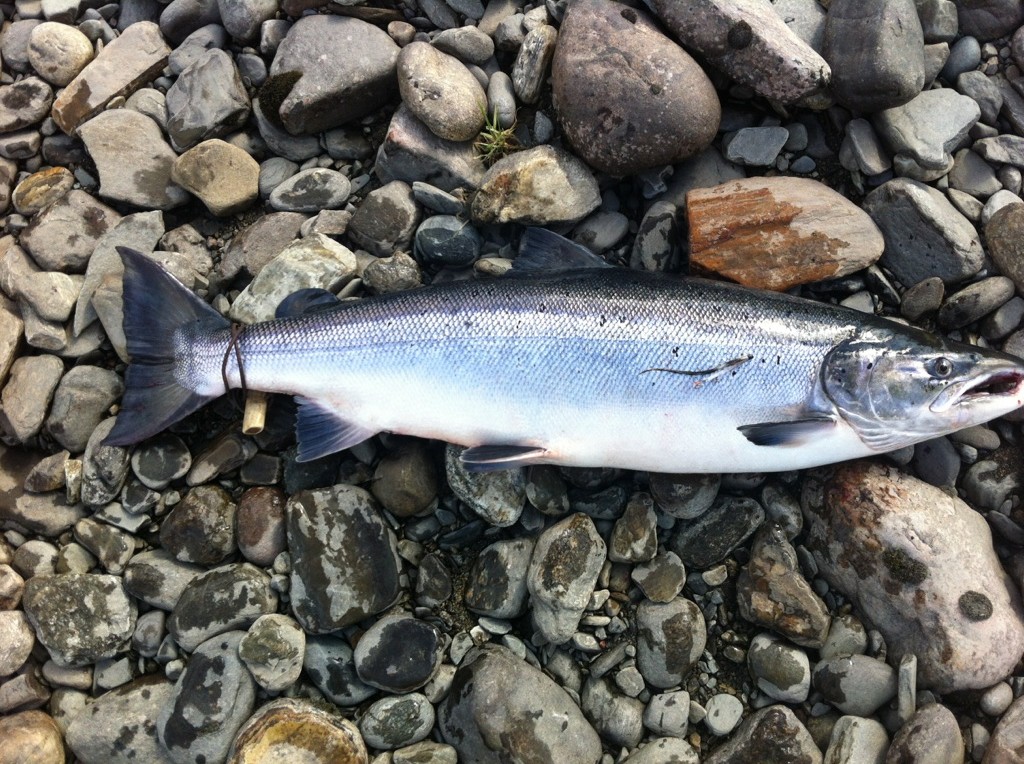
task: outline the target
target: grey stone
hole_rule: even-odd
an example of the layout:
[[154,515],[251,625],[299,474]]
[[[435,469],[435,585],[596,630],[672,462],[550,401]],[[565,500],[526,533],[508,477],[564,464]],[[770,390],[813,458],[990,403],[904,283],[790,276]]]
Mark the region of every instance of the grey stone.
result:
[[389,750],[413,744],[422,740],[429,734],[435,723],[435,711],[428,699],[420,693],[409,693],[404,695],[382,698],[369,706],[359,721],[359,731],[368,745],[376,749]]
[[593,167],[613,175],[626,175],[681,160],[703,150],[714,136],[720,117],[720,106],[712,84],[694,60],[656,27],[652,18],[642,11],[630,10],[623,17],[621,5],[603,0],[589,0],[570,4],[561,28],[552,68],[552,94],[559,124],[581,157]]
[[470,223],[448,215],[435,215],[424,220],[417,229],[415,236],[415,253],[420,261],[426,266],[447,266],[459,268],[471,265],[478,259],[483,243],[482,237]]
[[629,220],[623,213],[616,211],[603,211],[599,210],[586,218],[574,229],[572,239],[596,254],[602,254],[615,246],[627,235],[629,228]]
[[473,472],[467,469],[459,457],[464,449],[450,444],[445,450],[445,466],[448,483],[454,494],[482,518],[492,525],[499,527],[509,527],[519,519],[525,504],[525,481],[522,470],[499,470],[487,472]]
[[676,736],[667,736],[651,740],[630,753],[631,764],[664,764],[668,762],[675,764],[699,764],[700,760],[699,753],[686,741]]
[[0,53],[9,70],[16,72],[27,72],[32,68],[28,58],[28,45],[32,30],[37,26],[45,22],[37,18],[21,18],[12,20],[0,41]]
[[740,721],[743,711],[743,704],[736,696],[724,693],[719,693],[711,697],[705,705],[707,713],[704,722],[712,734],[718,736],[723,736],[732,732]]
[[219,139],[210,139],[202,142],[182,154],[172,165],[172,180],[199,198],[213,215],[221,217],[233,215],[244,210],[253,204],[258,197],[259,165],[249,154],[242,149]]
[[916,181],[905,179],[896,179],[887,182],[865,197],[863,206],[881,230],[885,239],[885,251],[880,262],[891,271],[901,283],[912,285],[935,275],[948,284],[959,282],[976,274],[981,267],[984,255],[977,232],[968,220],[953,207],[940,192]]
[[420,212],[409,185],[401,181],[393,181],[367,194],[350,221],[347,232],[354,243],[380,258],[396,251],[407,251],[410,247],[413,235],[420,220]]
[[783,127],[756,127],[742,128],[734,134],[725,146],[725,156],[728,161],[749,166],[769,166],[774,164],[778,156],[789,137],[789,132]]
[[[888,646],[888,659],[896,663],[906,654],[917,655],[919,685],[941,692],[970,688],[983,689],[1004,678],[1016,650],[1024,650],[1024,615],[1015,591],[1007,589],[1006,579],[994,553],[989,526],[961,500],[923,482],[880,464],[861,463],[813,473],[805,485],[802,502],[809,533],[806,543],[820,571],[832,587],[849,598],[859,612],[879,630]],[[822,493],[827,485],[830,498],[849,487],[841,515],[833,513],[834,503]],[[868,544],[880,553],[866,562],[857,553]],[[927,548],[907,543],[910,538],[932,538]],[[941,515],[935,512],[936,505],[943,508]]]
[[363,283],[370,292],[376,294],[381,294],[415,288],[422,284],[422,273],[418,264],[412,257],[402,252],[396,252],[394,256],[377,259],[367,265],[363,272]]
[[650,489],[659,510],[675,518],[689,520],[698,518],[710,508],[718,494],[721,482],[721,475],[700,475],[656,473],[650,476]]
[[176,155],[164,139],[159,126],[150,118],[141,113],[126,109],[104,111],[81,126],[79,132],[89,154],[95,163],[100,176],[100,195],[106,198],[148,208],[169,209],[185,203],[188,198],[187,192],[171,181],[171,171]]
[[175,684],[172,698],[162,706],[156,720],[157,733],[161,743],[175,764],[198,764],[225,760],[236,733],[255,708],[256,684],[238,656],[238,647],[245,632],[235,631],[220,635],[203,643],[193,652],[185,669]]
[[382,618],[366,631],[355,648],[354,658],[357,674],[364,683],[392,693],[405,693],[422,687],[434,677],[440,665],[445,644],[442,634],[436,627],[427,622],[410,616],[396,615]]
[[187,473],[191,464],[191,455],[185,443],[178,437],[169,433],[164,433],[146,441],[132,453],[131,462],[134,474],[147,487],[156,490],[166,488],[172,481],[182,477]]
[[307,216],[301,213],[273,212],[263,216],[236,235],[228,246],[220,262],[219,271],[224,278],[233,278],[243,268],[248,274],[255,276],[261,271],[263,267],[280,253],[299,236],[300,228]]
[[225,632],[249,626],[261,616],[276,611],[277,596],[271,587],[270,576],[249,563],[229,563],[196,576],[185,585],[167,622],[168,631],[178,644],[186,650],[194,650],[203,642]]
[[527,580],[534,620],[540,632],[549,643],[560,644],[569,640],[576,630],[593,591],[597,578],[605,559],[606,548],[591,519],[585,515],[577,513],[548,528],[539,537],[530,562]]
[[978,105],[981,111],[981,121],[987,125],[995,125],[1004,100],[1003,92],[996,83],[982,72],[973,70],[960,74],[956,79],[956,89],[961,93],[973,99]]
[[431,39],[430,44],[439,50],[457,58],[465,63],[484,66],[494,53],[494,42],[489,35],[477,27],[471,26],[442,30]]
[[157,25],[149,21],[141,21],[127,28],[115,39],[104,46],[99,55],[82,70],[54,100],[51,116],[61,129],[70,136],[84,122],[100,112],[117,96],[127,96],[152,80],[166,65],[170,50],[164,41]]
[[873,719],[867,719],[855,716],[848,715],[839,718],[833,727],[825,757],[826,764],[883,764],[886,759],[886,753],[889,747],[889,738],[883,725]]
[[235,540],[237,507],[225,489],[215,485],[201,485],[190,490],[180,502],[173,507],[161,524],[160,535],[161,546],[183,562],[207,566],[218,565],[237,549]]
[[398,597],[400,564],[394,535],[385,523],[370,493],[352,486],[338,485],[331,488],[303,491],[293,496],[288,503],[288,546],[293,558],[291,577],[291,600],[293,613],[306,632],[312,634],[331,632],[362,620],[387,608]]
[[697,51],[713,66],[723,71],[738,83],[745,85],[764,97],[786,104],[796,104],[821,107],[829,104],[826,92],[832,74],[826,61],[793,32],[769,3],[752,5],[736,0],[688,0],[681,2],[654,0],[651,5],[655,13],[684,46]]
[[159,29],[173,44],[179,44],[195,31],[207,25],[220,22],[219,12],[216,0],[174,0],[165,6],[159,16]]
[[267,115],[262,108],[260,98],[255,98],[252,103],[252,110],[255,117],[260,136],[267,147],[275,154],[296,162],[303,162],[322,153],[319,138],[314,135],[302,135],[296,136],[288,133],[280,123],[279,119]]
[[70,369],[62,378],[55,391],[46,429],[63,447],[74,453],[83,452],[91,434],[112,404],[119,398],[124,388],[120,375],[98,367],[82,365]]
[[494,542],[480,552],[470,569],[464,597],[466,607],[479,614],[495,618],[516,618],[524,613],[527,601],[527,573],[535,542],[528,537]]
[[376,689],[362,682],[359,678],[355,667],[353,650],[344,640],[328,635],[315,635],[307,638],[303,666],[307,676],[332,703],[344,707],[359,705],[376,693]]
[[636,583],[647,598],[654,602],[665,603],[672,601],[681,592],[686,580],[686,574],[684,566],[675,553],[671,552],[658,553],[651,561],[634,566],[631,575],[632,580]]
[[114,574],[121,574],[135,551],[135,538],[122,530],[92,518],[84,518],[76,523],[74,527],[75,539],[96,557],[102,567],[108,572]]
[[591,678],[584,684],[581,694],[581,709],[601,736],[613,745],[631,749],[638,745],[644,734],[643,720],[644,704],[635,698],[626,696],[616,691],[613,684],[606,678]]
[[228,44],[228,36],[226,31],[220,23],[211,23],[196,30],[190,34],[173,50],[168,59],[168,67],[174,75],[179,75],[194,63],[202,58],[209,50],[226,48]]
[[10,376],[0,398],[0,427],[18,443],[24,443],[38,433],[42,426],[55,390],[64,370],[64,363],[56,356],[45,354],[36,356],[24,356],[16,359],[11,367]]
[[982,225],[986,225],[991,218],[1001,209],[1008,206],[1024,204],[1024,201],[1016,194],[1004,189],[995,192],[985,203],[981,215],[981,221]]
[[281,156],[273,156],[260,163],[260,170],[258,183],[260,196],[266,198],[276,187],[296,173],[299,168],[298,164]]
[[53,90],[48,83],[38,77],[30,76],[9,85],[0,86],[0,133],[11,133],[38,124],[48,115],[53,99]]
[[625,562],[630,563],[651,561],[657,552],[657,520],[652,498],[647,494],[638,492],[631,497],[622,516],[615,522],[609,542],[608,557],[614,562]]
[[516,94],[523,103],[532,104],[537,102],[546,79],[548,68],[554,55],[558,34],[553,27],[543,24],[529,31],[522,42],[513,65],[511,77]]
[[822,754],[807,729],[788,707],[780,705],[773,705],[753,712],[742,723],[733,735],[705,760],[705,764],[725,764],[742,761],[776,761],[799,762],[803,764],[822,764]]
[[300,677],[305,653],[305,633],[293,619],[283,614],[267,613],[257,618],[239,642],[238,655],[261,688],[270,692],[280,692],[295,684]]
[[[921,707],[908,722],[901,727],[894,735],[885,761],[940,761],[952,764],[964,764],[964,744],[956,718],[951,711],[938,702]],[[998,761],[997,757],[990,761]]]
[[840,103],[853,111],[873,112],[907,103],[922,91],[925,81],[923,32],[914,0],[834,0],[829,6],[825,28],[823,54],[832,70],[832,91]]
[[1005,303],[1014,295],[1015,289],[1013,280],[1003,276],[994,276],[976,282],[949,296],[939,311],[938,318],[940,324],[950,329],[962,328],[984,317]]
[[981,40],[994,40],[1010,34],[1024,23],[1024,7],[1016,0],[967,0],[957,3],[960,33],[973,36]]
[[237,40],[251,42],[257,39],[262,24],[275,18],[279,5],[275,0],[217,0],[219,15],[228,33]]
[[23,612],[16,610],[2,610],[0,614],[0,676],[10,677],[20,670],[27,660],[35,644],[35,636],[28,620]]
[[20,236],[20,242],[30,254],[39,267],[46,271],[83,272],[99,238],[118,222],[121,216],[114,210],[99,202],[83,191],[75,189],[59,199],[36,216]]
[[772,0],[773,8],[797,37],[809,45],[814,51],[821,53],[823,48],[826,17],[826,10],[815,0]]
[[381,182],[402,181],[410,184],[419,181],[427,182],[445,191],[453,191],[460,187],[472,189],[477,187],[483,178],[485,169],[479,156],[470,143],[449,141],[439,138],[424,125],[408,108],[403,106],[393,114],[387,133],[378,151],[374,170]]
[[1012,279],[1020,290],[1024,285],[1024,205],[1008,205],[993,215],[984,228],[989,254],[1001,273]]
[[486,98],[484,90],[470,72],[459,60],[424,42],[413,42],[400,51],[397,61],[398,86],[404,103],[434,134],[443,139],[453,141],[467,141],[473,139],[484,126]]
[[134,630],[137,611],[135,603],[127,594],[119,577],[110,574],[70,574],[35,576],[26,581],[23,602],[24,611],[35,631],[36,637],[57,664],[67,667],[87,665],[116,655],[127,648]]
[[270,195],[269,202],[272,208],[279,211],[312,213],[325,209],[340,209],[351,194],[351,182],[340,172],[326,168],[312,168],[296,173],[278,185]]
[[[66,731],[67,745],[81,761],[105,761],[114,764],[129,764],[134,761],[146,761],[155,764],[168,764],[171,760],[158,741],[154,720],[165,705],[172,701],[174,684],[159,675],[147,675],[103,694],[91,702],[71,719]],[[130,739],[130,745],[125,745],[125,738]]]
[[965,143],[968,132],[981,116],[980,106],[972,99],[945,87],[921,93],[905,104],[881,111],[874,115],[873,124],[883,139],[895,155],[895,162],[898,169],[901,162],[912,163],[923,170],[938,173],[934,178],[920,178],[924,180],[936,179],[947,172],[952,162],[951,152]]
[[601,744],[598,735],[566,691],[539,670],[518,659],[506,647],[486,646],[471,651],[457,670],[449,693],[438,709],[438,724],[443,738],[457,749],[460,760],[489,764],[499,764],[506,755],[489,742],[515,736],[518,755],[526,760],[585,762],[595,764],[601,759]]
[[956,4],[951,0],[915,0],[917,11],[923,31],[924,43],[929,44],[942,42],[951,43],[956,37],[959,29]]
[[718,498],[707,511],[692,521],[677,525],[678,529],[668,546],[688,566],[703,569],[723,560],[761,525],[765,518],[764,510],[755,499],[731,497]]
[[[315,133],[359,119],[385,103],[396,87],[395,74],[399,48],[384,31],[360,19],[329,15],[302,16],[291,28],[277,50],[261,98],[269,117],[295,135]],[[274,94],[273,103],[267,101],[270,91]],[[336,40],[345,40],[347,44],[339,47]]]
[[806,700],[810,691],[811,679],[810,663],[806,652],[787,643],[768,633],[760,633],[751,641],[747,654],[747,661],[750,672],[760,690],[773,699],[782,702],[799,704]]
[[970,35],[962,37],[953,44],[950,49],[950,54],[940,76],[947,81],[956,82],[960,76],[977,68],[981,60],[981,48],[978,40]]
[[984,138],[975,142],[972,148],[988,161],[998,163],[1007,163],[1020,166],[1024,165],[1024,137],[1010,134],[1002,134],[994,137]]
[[1001,189],[1001,185],[992,167],[976,153],[968,149],[962,149],[955,154],[953,166],[948,176],[950,187],[965,192],[982,199],[986,199]]
[[230,316],[245,323],[273,318],[277,307],[285,297],[303,288],[318,288],[330,291],[339,289],[354,277],[356,269],[355,255],[346,247],[321,234],[315,234],[310,237],[294,241],[263,267],[255,278],[243,291],[231,306]]
[[514,153],[497,161],[486,173],[471,206],[471,218],[478,223],[496,223],[515,222],[527,225],[543,225],[577,222],[600,205],[600,195],[597,183],[589,169],[578,159],[564,150],[545,145]]
[[230,54],[217,48],[205,52],[182,72],[165,94],[168,116],[167,128],[174,148],[180,152],[208,139],[222,136],[244,124],[250,112],[250,100]]
[[688,727],[690,700],[689,694],[683,690],[677,690],[653,695],[648,703],[643,716],[644,726],[654,734],[680,738],[685,738]]
[[678,597],[668,603],[656,603],[646,600],[637,605],[636,621],[638,631],[636,661],[644,679],[652,686],[660,688],[670,688],[681,683],[684,677],[700,657],[705,647],[707,636],[704,617],[695,603],[682,597]]

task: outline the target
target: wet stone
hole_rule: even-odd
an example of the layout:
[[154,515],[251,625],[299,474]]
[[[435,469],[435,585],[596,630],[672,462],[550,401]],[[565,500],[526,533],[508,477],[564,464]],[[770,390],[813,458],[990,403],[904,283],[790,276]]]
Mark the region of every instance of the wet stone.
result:
[[297,623],[290,617],[282,614],[268,613],[257,618],[239,642],[238,655],[260,687],[270,692],[280,692],[295,684],[299,679],[305,653],[305,634]]
[[709,509],[717,496],[721,482],[721,476],[716,474],[698,475],[676,475],[665,473],[654,473],[650,479],[650,489],[658,509],[673,517],[685,520],[689,520],[697,518]]
[[443,738],[458,750],[459,759],[487,764],[497,764],[503,760],[503,754],[487,741],[516,737],[518,754],[525,760],[597,762],[601,756],[601,744],[598,735],[565,690],[542,672],[516,657],[505,647],[487,646],[471,651],[464,659],[455,675],[450,692],[438,707],[438,723]]
[[671,601],[681,592],[686,580],[685,566],[674,552],[666,552],[658,554],[649,561],[636,565],[631,572],[631,578],[636,583],[647,598],[656,603],[666,603]]
[[[68,746],[81,761],[106,761],[112,764],[128,764],[133,761],[149,761],[162,763],[169,761],[157,739],[154,721],[164,705],[172,700],[174,684],[158,675],[150,675],[133,681],[105,693],[90,703],[78,714],[73,717],[66,733]],[[130,747],[124,745],[125,738],[131,740]]]
[[420,212],[409,183],[396,180],[368,193],[353,215],[347,231],[353,242],[378,257],[388,256],[397,250],[409,250],[413,236],[420,221]]
[[606,554],[606,548],[591,519],[584,514],[574,514],[545,530],[539,537],[530,562],[527,580],[534,620],[540,633],[551,643],[560,644],[569,640],[575,632],[593,591]]
[[826,659],[839,656],[866,653],[868,645],[868,637],[864,626],[854,615],[839,615],[832,619],[827,638],[820,650],[821,659]]
[[844,713],[860,716],[869,716],[895,696],[897,689],[896,673],[889,665],[868,656],[852,655],[837,657],[819,662],[814,669],[813,678],[814,687],[824,696],[825,700]]
[[832,764],[854,764],[854,762],[883,762],[890,744],[885,728],[876,720],[847,715],[838,719],[832,731],[825,759]]
[[237,506],[226,491],[218,486],[204,485],[191,489],[181,502],[174,506],[161,525],[160,538],[162,547],[173,554],[181,561],[208,566],[218,564],[236,550],[235,534]]
[[748,498],[724,497],[715,501],[709,510],[693,521],[678,525],[678,531],[669,544],[670,549],[676,553],[686,566],[703,569],[723,560],[761,525],[765,518],[764,510],[755,500]]
[[173,610],[182,593],[192,580],[204,572],[201,567],[176,560],[169,552],[161,549],[142,552],[134,556],[125,569],[124,578],[125,589],[134,597],[151,606],[167,611]]
[[0,87],[0,133],[11,133],[39,123],[48,115],[53,98],[53,91],[49,84],[37,77],[30,76],[11,84]]
[[167,487],[171,482],[184,476],[188,471],[192,462],[191,455],[185,443],[178,437],[172,434],[164,433],[149,439],[132,453],[131,461],[133,472],[144,485],[154,490],[161,490]]
[[312,168],[297,173],[278,185],[270,195],[269,202],[273,209],[290,212],[317,212],[324,209],[337,209],[342,207],[349,196],[351,189],[350,181],[341,172],[325,168]]
[[167,622],[168,632],[184,650],[194,650],[204,641],[234,629],[249,627],[258,617],[276,611],[278,598],[271,586],[270,576],[249,563],[232,563],[205,572],[194,578],[185,586]]
[[134,629],[137,610],[135,604],[127,595],[119,577],[99,574],[65,574],[33,577],[26,581],[23,603],[25,613],[32,624],[37,638],[47,649],[54,661],[63,666],[82,666],[113,656],[126,649]]
[[392,693],[404,693],[422,687],[434,676],[440,664],[445,646],[444,639],[436,627],[425,621],[406,616],[390,616],[381,619],[367,630],[355,648],[354,657],[356,669],[360,679],[367,684]]
[[135,538],[119,529],[91,518],[84,518],[74,525],[74,532],[76,540],[95,556],[105,570],[114,574],[121,574],[135,551]]
[[344,707],[356,706],[376,694],[377,690],[361,681],[356,671],[353,650],[344,640],[328,635],[307,637],[303,666],[305,673],[317,688],[334,704]]
[[581,693],[581,708],[602,737],[614,745],[629,748],[636,748],[643,736],[644,730],[642,721],[644,708],[643,703],[637,699],[620,694],[607,678],[590,679],[584,686]]
[[679,684],[704,651],[707,636],[704,617],[695,603],[681,596],[667,603],[656,603],[644,600],[637,608],[637,665],[647,683],[659,688],[669,688]]
[[803,764],[820,764],[822,758],[821,753],[807,729],[787,706],[773,705],[754,712],[744,720],[735,733],[706,760],[706,764],[727,764],[731,762],[754,761],[776,761],[799,762]]
[[690,696],[686,691],[678,690],[653,695],[648,703],[644,713],[643,720],[644,726],[654,734],[682,738],[686,736],[689,720]]
[[246,490],[239,499],[236,515],[236,537],[239,550],[248,561],[258,566],[269,566],[279,554],[286,549],[286,526],[285,507],[287,499],[283,491],[275,487],[257,487]]
[[805,652],[767,633],[760,633],[751,641],[747,655],[748,667],[760,690],[773,699],[782,702],[799,704],[807,699],[811,684],[811,674],[808,656]]
[[653,501],[648,494],[635,494],[630,500],[623,515],[615,523],[609,543],[608,558],[614,562],[624,562],[631,563],[651,561],[657,552],[657,522]]
[[579,159],[565,151],[548,145],[543,145],[511,154],[495,162],[480,182],[480,186],[471,206],[471,217],[477,223],[498,223],[515,222],[527,225],[547,225],[579,221],[600,205],[600,195],[596,180],[590,171]]
[[425,556],[420,562],[416,584],[416,599],[418,603],[428,607],[436,607],[450,598],[453,592],[451,573],[441,557],[436,554],[432,553]]
[[369,759],[364,742],[354,724],[331,710],[304,699],[282,698],[263,705],[239,729],[227,760],[231,764],[258,764],[269,761],[318,760],[356,764],[367,764]]
[[950,762],[956,764],[963,762],[963,740],[954,714],[944,706],[937,702],[920,708],[908,722],[901,727],[893,737],[886,760]]
[[470,569],[464,596],[466,607],[479,614],[495,618],[516,618],[524,613],[527,602],[527,571],[535,544],[529,537],[495,542],[481,551]]
[[445,215],[436,215],[425,219],[417,229],[415,237],[415,252],[419,260],[426,266],[448,266],[457,268],[471,265],[479,256],[483,243],[483,239],[475,228],[465,221],[453,216]]
[[459,458],[464,449],[450,444],[445,450],[445,467],[448,484],[457,497],[491,525],[505,528],[512,525],[520,518],[525,502],[525,482],[522,470],[517,469],[482,472],[470,472]]
[[740,613],[749,621],[767,627],[801,645],[816,648],[822,646],[828,631],[830,619],[826,605],[815,593],[801,573],[796,552],[780,527],[774,524],[765,524],[758,533],[753,543],[750,562],[741,572],[737,582],[737,597]]
[[252,712],[255,704],[256,684],[238,656],[238,647],[245,632],[234,631],[222,634],[198,646],[175,685],[172,698],[162,706],[156,720],[157,733],[160,741],[175,764],[202,764],[225,759],[238,730]]
[[359,721],[359,730],[367,744],[376,749],[389,750],[412,744],[424,739],[429,733],[435,722],[435,713],[433,707],[425,696],[419,693],[410,693],[405,695],[382,698],[371,705]]
[[287,506],[288,546],[293,558],[291,577],[291,600],[293,613],[308,634],[328,633],[360,621],[387,608],[398,597],[400,564],[394,535],[385,523],[371,495],[362,489],[338,484],[331,488],[303,491],[291,497]]

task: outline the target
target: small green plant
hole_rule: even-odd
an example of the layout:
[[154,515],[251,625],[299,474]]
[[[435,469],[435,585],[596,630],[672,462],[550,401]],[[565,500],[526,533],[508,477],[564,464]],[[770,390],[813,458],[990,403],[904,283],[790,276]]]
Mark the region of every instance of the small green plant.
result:
[[489,167],[503,157],[520,149],[520,145],[514,134],[515,122],[507,128],[500,127],[496,107],[491,116],[487,116],[486,107],[480,105],[485,119],[485,125],[474,142],[474,148],[481,157],[485,165]]

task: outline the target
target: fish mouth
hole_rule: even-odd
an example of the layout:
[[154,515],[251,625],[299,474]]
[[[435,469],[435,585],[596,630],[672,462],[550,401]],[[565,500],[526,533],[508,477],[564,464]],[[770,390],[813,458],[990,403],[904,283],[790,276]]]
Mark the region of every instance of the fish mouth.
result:
[[1001,363],[1002,368],[986,372],[978,372],[973,378],[951,385],[942,391],[930,407],[932,411],[939,412],[947,411],[955,406],[969,406],[973,407],[991,403],[1007,403],[1009,398],[1017,397],[1017,406],[1024,405],[1024,366],[1015,366],[1008,368]]

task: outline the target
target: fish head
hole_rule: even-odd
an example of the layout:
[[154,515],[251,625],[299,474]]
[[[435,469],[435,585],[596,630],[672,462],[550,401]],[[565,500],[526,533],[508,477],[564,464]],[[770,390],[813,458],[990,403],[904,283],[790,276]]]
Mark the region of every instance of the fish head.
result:
[[870,326],[836,346],[825,358],[821,374],[824,390],[846,422],[850,424],[870,448],[882,452],[937,437],[1002,416],[1024,405],[1024,362],[1008,354],[953,341],[913,328],[894,324],[890,326]]

